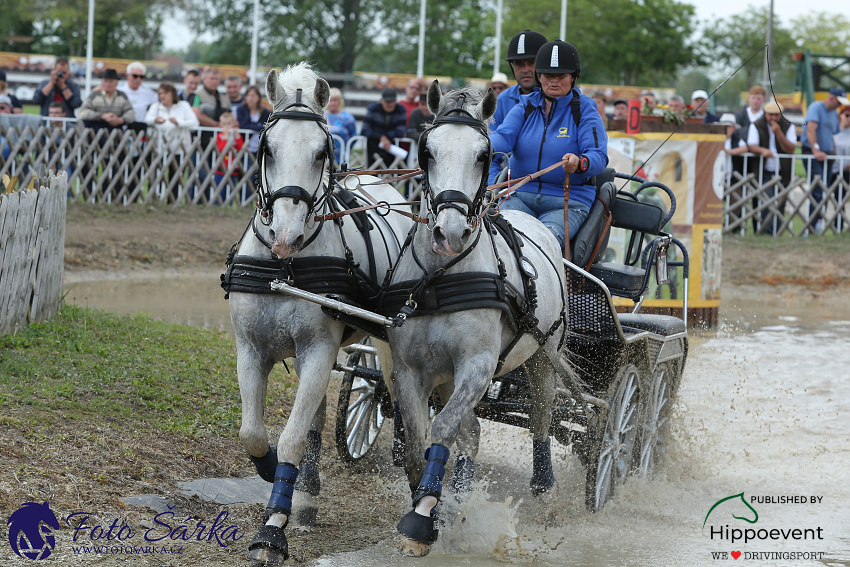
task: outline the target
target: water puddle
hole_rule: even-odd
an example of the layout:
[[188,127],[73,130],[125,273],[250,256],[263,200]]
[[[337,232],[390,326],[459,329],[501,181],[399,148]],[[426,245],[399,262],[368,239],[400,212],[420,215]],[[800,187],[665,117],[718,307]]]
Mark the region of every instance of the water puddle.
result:
[[[553,442],[554,464],[560,491],[546,501],[533,498],[528,489],[531,467],[530,437],[526,431],[482,420],[481,448],[476,468],[477,489],[465,500],[445,503],[446,524],[431,555],[415,562],[422,566],[493,566],[508,563],[534,563],[545,566],[694,566],[709,565],[740,551],[742,561],[752,565],[850,565],[850,438],[847,433],[846,405],[850,397],[850,347],[850,307],[844,300],[830,300],[811,292],[772,297],[758,291],[723,300],[720,329],[695,335],[672,419],[672,437],[666,462],[654,479],[631,479],[599,514],[589,514],[584,507],[585,470],[575,457]],[[95,281],[67,280],[68,302],[120,313],[146,312],[162,320],[231,330],[228,309],[216,273]],[[181,490],[223,503],[267,501],[269,485],[259,479],[203,479],[182,484]],[[410,566],[412,559],[399,556],[393,539],[359,551],[323,557],[314,564],[322,566]],[[712,505],[723,498],[741,493],[757,499],[758,523],[751,525],[734,518],[743,511],[731,508],[702,526]],[[746,542],[711,532],[712,521],[716,527],[763,529],[764,538]],[[820,538],[772,538],[770,530],[817,529]],[[805,503],[771,502],[781,496],[807,497]]]

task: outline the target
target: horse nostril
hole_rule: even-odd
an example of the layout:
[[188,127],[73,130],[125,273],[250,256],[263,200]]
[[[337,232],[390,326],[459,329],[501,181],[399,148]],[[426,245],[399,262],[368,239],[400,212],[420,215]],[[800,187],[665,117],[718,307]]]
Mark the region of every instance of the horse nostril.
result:
[[304,237],[305,236],[301,235],[293,242],[292,248],[295,250],[299,250],[301,247],[304,241]]
[[441,227],[434,227],[433,233],[433,237],[435,242],[439,245],[441,245],[446,242],[447,238]]
[[468,228],[463,231],[462,238],[462,242],[466,242],[472,233],[472,228]]
[[276,238],[276,236],[275,231],[270,229],[269,232],[269,239],[271,242],[275,242]]

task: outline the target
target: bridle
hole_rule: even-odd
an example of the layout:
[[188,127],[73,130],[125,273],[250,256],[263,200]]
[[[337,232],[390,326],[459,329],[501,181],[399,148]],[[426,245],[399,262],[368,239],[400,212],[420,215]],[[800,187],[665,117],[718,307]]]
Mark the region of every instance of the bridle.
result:
[[[437,116],[432,126],[422,133],[419,144],[418,156],[419,164],[424,173],[422,188],[423,194],[427,200],[430,211],[435,216],[442,210],[448,208],[456,209],[466,216],[469,223],[476,226],[480,218],[479,213],[482,207],[486,192],[489,166],[493,156],[493,149],[486,126],[482,121],[473,117],[471,113],[462,107],[466,101],[466,95],[460,94],[455,106],[444,111]],[[480,133],[487,141],[489,156],[482,169],[482,176],[475,197],[471,200],[462,192],[454,190],[445,190],[434,194],[429,183],[429,163],[431,156],[427,148],[427,140],[429,135],[440,126],[448,124],[470,126]]]
[[[327,122],[323,115],[315,112],[307,105],[302,102],[302,89],[298,88],[296,92],[296,101],[282,110],[272,113],[267,120],[260,134],[258,149],[258,162],[254,180],[257,191],[257,208],[260,214],[260,221],[267,226],[271,223],[273,203],[280,198],[291,198],[296,205],[303,200],[308,206],[308,217],[323,204],[332,191],[332,181],[327,184],[321,196],[317,197],[322,185],[324,174],[320,176],[318,183],[312,194],[300,186],[289,185],[281,187],[272,192],[265,186],[265,159],[269,151],[266,138],[268,130],[280,120],[300,120],[313,121],[321,128],[327,139],[324,161],[327,165],[323,163],[322,170],[328,169],[329,179],[333,181],[333,139],[326,126]],[[307,111],[290,109],[304,107]]]

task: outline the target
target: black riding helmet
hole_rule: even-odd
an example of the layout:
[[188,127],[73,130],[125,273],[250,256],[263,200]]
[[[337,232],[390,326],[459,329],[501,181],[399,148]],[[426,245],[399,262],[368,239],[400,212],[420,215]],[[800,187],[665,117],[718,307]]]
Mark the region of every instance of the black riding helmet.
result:
[[580,60],[578,51],[572,44],[559,40],[554,40],[548,42],[541,46],[537,53],[535,65],[535,72],[538,74],[572,74],[577,79],[580,75]]
[[526,30],[515,35],[509,42],[508,49],[507,61],[512,61],[535,58],[539,50],[547,41],[546,37],[540,33],[529,30]]

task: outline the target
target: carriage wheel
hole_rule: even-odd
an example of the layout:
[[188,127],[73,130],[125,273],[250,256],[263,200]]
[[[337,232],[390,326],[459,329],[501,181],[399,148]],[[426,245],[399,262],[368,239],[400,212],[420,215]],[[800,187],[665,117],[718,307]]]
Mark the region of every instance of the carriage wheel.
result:
[[383,399],[389,397],[380,372],[380,364],[370,338],[367,337],[354,346],[355,350],[348,357],[340,389],[336,423],[336,442],[338,453],[343,461],[353,463],[364,457],[374,444],[384,422],[385,417],[381,408]]
[[650,382],[648,390],[648,395],[644,397],[643,409],[641,419],[641,430],[639,459],[637,463],[638,474],[642,477],[648,476],[663,460],[666,453],[670,429],[669,417],[672,405],[672,400],[675,390],[675,383],[674,366],[671,360],[657,365]]
[[609,389],[607,399],[610,405],[607,410],[602,410],[597,423],[594,445],[587,473],[585,506],[592,512],[599,512],[606,502],[613,497],[618,487],[622,485],[632,470],[632,464],[636,458],[638,423],[638,404],[640,396],[640,376],[638,368],[633,365],[627,365],[619,370]]

